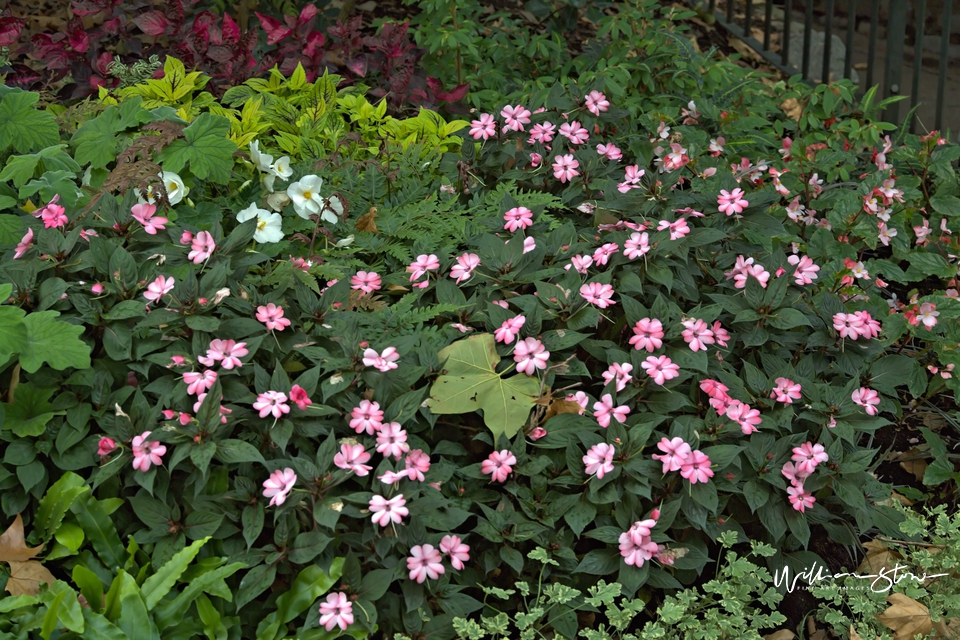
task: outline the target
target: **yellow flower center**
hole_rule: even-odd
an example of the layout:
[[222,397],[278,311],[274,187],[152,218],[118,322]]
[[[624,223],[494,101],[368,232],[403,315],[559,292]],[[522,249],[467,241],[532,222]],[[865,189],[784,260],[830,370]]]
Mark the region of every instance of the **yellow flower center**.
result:
[[267,224],[265,220],[262,220],[258,222],[257,227],[258,230],[262,230],[265,229],[266,225]]
[[308,190],[309,191],[304,191],[303,196],[304,198],[308,200],[312,199],[312,192]]
[[170,182],[168,186],[168,191],[172,192],[177,190],[177,184],[173,182]]

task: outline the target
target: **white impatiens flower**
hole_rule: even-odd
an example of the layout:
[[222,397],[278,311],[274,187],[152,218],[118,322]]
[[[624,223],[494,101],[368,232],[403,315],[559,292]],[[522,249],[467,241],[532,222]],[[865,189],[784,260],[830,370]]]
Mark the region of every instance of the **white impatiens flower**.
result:
[[321,219],[331,224],[335,224],[344,213],[344,208],[340,199],[336,196],[331,196],[330,198],[324,199],[324,206],[323,211],[321,214]]
[[248,207],[237,214],[237,220],[241,223],[245,222],[255,217],[258,219],[256,231],[255,230],[253,238],[256,242],[263,243],[276,243],[283,239],[282,224],[282,216],[278,213],[271,212],[267,210],[259,208],[254,202]]
[[311,215],[319,215],[324,206],[324,200],[320,195],[320,189],[322,185],[322,179],[316,175],[308,175],[302,177],[299,181],[290,185],[287,190],[287,194],[293,202],[296,213],[303,218],[309,220]]
[[255,140],[249,143],[249,152],[251,160],[254,164],[261,172],[268,173],[271,171],[271,166],[273,163],[273,156],[259,151],[259,141]]
[[290,165],[290,158],[287,156],[283,156],[270,166],[270,170],[275,176],[285,180],[289,179],[293,175],[293,171]]
[[[169,204],[172,206],[180,202],[189,192],[182,179],[178,174],[172,172],[164,171],[159,174],[167,193]],[[146,195],[138,194],[138,201],[142,204],[144,203],[155,204],[155,199],[153,195],[153,186],[148,187]]]

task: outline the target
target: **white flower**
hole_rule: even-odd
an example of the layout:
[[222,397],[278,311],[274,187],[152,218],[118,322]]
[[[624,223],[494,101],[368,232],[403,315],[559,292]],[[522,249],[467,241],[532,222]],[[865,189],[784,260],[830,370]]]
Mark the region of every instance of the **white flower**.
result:
[[345,238],[337,242],[335,246],[338,247],[346,247],[350,245],[354,242],[354,235],[351,234]]
[[267,196],[266,201],[267,205],[276,212],[281,212],[283,208],[292,202],[285,192],[277,192]]
[[316,175],[307,175],[289,186],[286,193],[293,202],[296,213],[302,217],[309,220],[311,215],[319,215],[324,205],[324,200],[320,195],[320,189],[322,185],[322,179]]
[[255,140],[249,143],[249,151],[251,160],[260,171],[267,173],[271,172],[271,166],[273,163],[273,156],[260,152],[259,147],[259,141]]
[[[159,174],[167,193],[169,204],[172,206],[180,202],[189,192],[182,179],[178,174],[172,172],[164,171]],[[147,189],[146,197],[138,193],[138,200],[141,204],[146,203],[155,204],[155,199],[153,196],[153,189],[152,186]]]
[[282,218],[280,214],[271,212],[258,207],[253,202],[249,207],[237,214],[237,221],[243,223],[255,217],[258,219],[257,228],[254,234],[253,238],[256,242],[265,243],[273,243],[278,242],[283,239],[282,224]]
[[279,158],[276,162],[272,164],[269,168],[272,173],[283,180],[287,180],[293,175],[293,171],[290,165],[290,159],[287,155]]
[[337,196],[331,196],[330,198],[324,199],[324,205],[323,212],[321,215],[321,219],[331,224],[336,224],[343,215],[344,213],[344,208],[342,203]]

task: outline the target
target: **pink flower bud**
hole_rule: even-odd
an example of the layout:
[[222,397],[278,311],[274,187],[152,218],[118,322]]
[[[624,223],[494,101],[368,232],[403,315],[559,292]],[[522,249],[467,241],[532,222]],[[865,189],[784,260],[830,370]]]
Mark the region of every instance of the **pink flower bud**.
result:
[[108,455],[116,449],[116,443],[114,439],[107,437],[102,437],[99,442],[97,455],[104,456]]
[[207,299],[202,297],[198,299],[198,303],[201,305],[205,305],[209,302],[208,301]]
[[188,245],[192,243],[194,238],[192,232],[188,231],[184,231],[180,238],[180,244]]
[[537,427],[532,430],[529,434],[530,439],[535,441],[547,435],[547,431],[541,427]]
[[99,294],[103,293],[104,289],[103,285],[99,283],[97,283],[91,286],[91,292],[96,295],[101,295]]
[[163,410],[162,413],[165,419],[167,420],[171,420],[175,417],[177,416],[178,412],[174,410],[168,410],[170,409],[166,410]]

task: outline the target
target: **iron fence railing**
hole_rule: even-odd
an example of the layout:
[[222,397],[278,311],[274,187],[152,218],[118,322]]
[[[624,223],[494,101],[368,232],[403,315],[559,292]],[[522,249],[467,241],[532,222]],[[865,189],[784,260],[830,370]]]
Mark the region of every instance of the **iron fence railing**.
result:
[[[688,0],[713,13],[720,26],[748,45],[768,62],[789,76],[800,74],[809,82],[837,81],[841,78],[851,79],[864,90],[882,81],[881,93],[885,97],[909,94],[909,99],[890,105],[884,113],[884,120],[898,122],[906,114],[911,117],[910,128],[914,132],[918,125],[915,108],[923,103],[927,117],[923,127],[942,130],[947,125],[960,130],[960,105],[955,104],[960,94],[960,72],[950,72],[950,58],[960,58],[959,47],[951,44],[952,28],[960,27],[953,15],[954,0]],[[924,66],[924,51],[933,48],[932,54]],[[912,51],[912,61],[908,64],[907,51]],[[857,70],[866,70],[865,78],[860,77]],[[931,66],[936,67],[935,81],[932,75]],[[909,90],[903,85],[909,75]],[[860,26],[868,22],[866,33]]]

